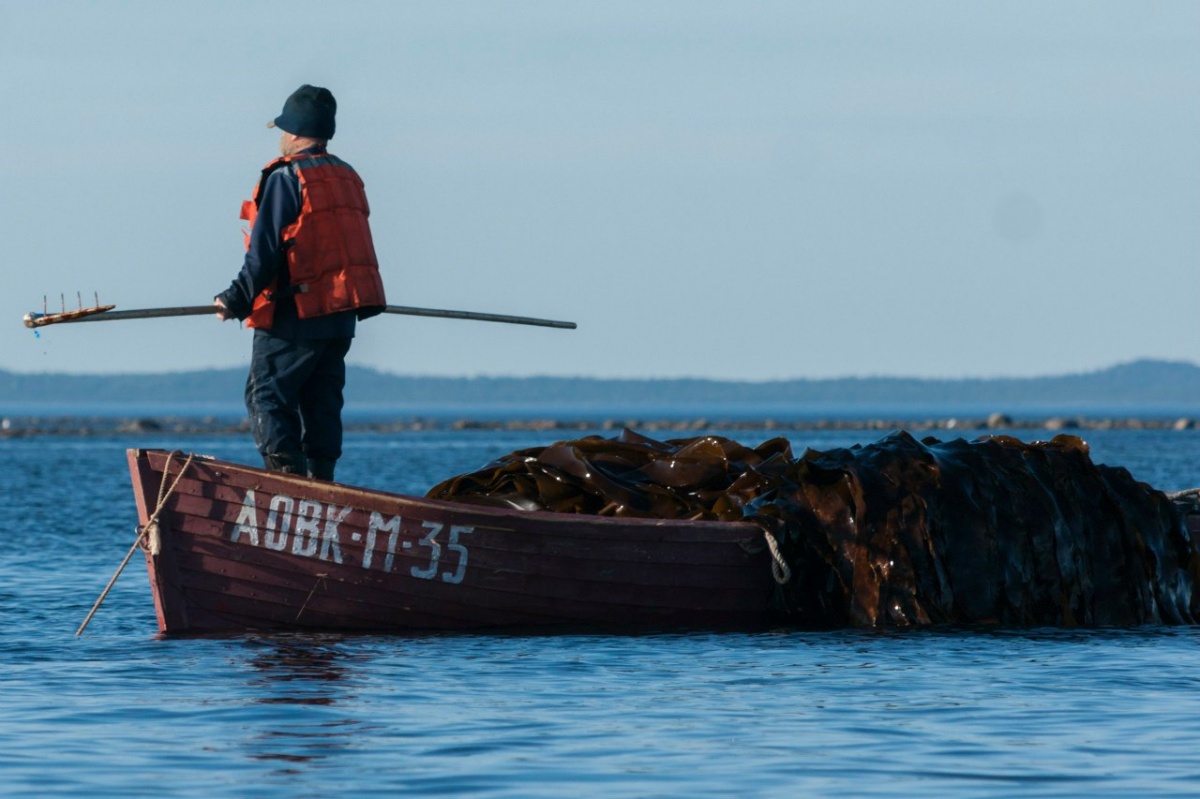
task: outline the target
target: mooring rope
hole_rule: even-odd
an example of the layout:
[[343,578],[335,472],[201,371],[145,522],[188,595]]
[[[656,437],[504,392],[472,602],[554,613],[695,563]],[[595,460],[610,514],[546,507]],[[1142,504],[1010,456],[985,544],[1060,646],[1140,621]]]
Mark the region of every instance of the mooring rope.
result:
[[772,573],[775,580],[778,584],[783,585],[790,581],[792,573],[781,553],[774,535],[764,527],[763,531],[767,544],[772,556]]
[[169,489],[166,489],[171,461],[176,452],[170,452],[164,462],[162,478],[159,491],[157,505],[146,524],[138,528],[138,536],[114,574],[92,607],[86,618],[75,633],[76,637],[80,636],[94,616],[128,563],[134,553],[145,537],[148,530],[157,524],[158,517],[163,510],[166,502],[175,490],[188,467],[193,462],[194,454],[189,454],[187,458]]

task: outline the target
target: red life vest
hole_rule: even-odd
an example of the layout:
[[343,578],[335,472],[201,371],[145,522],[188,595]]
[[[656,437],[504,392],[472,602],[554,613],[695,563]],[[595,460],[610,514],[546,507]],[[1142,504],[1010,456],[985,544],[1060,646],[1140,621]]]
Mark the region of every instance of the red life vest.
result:
[[[267,176],[277,168],[291,167],[299,179],[302,206],[297,220],[282,231],[281,240],[286,253],[289,282],[299,318],[311,318],[354,309],[361,319],[381,313],[386,301],[368,221],[369,207],[361,179],[349,164],[326,152],[282,157],[268,164],[251,200],[243,202],[241,217],[253,226]],[[247,326],[268,329],[273,323],[278,277],[255,298]],[[249,248],[249,235],[247,231],[245,244]]]

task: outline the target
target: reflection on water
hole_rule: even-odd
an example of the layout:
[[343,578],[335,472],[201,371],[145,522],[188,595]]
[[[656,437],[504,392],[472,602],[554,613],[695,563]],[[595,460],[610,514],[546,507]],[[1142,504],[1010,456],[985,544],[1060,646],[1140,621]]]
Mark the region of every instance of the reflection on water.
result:
[[357,696],[353,691],[353,681],[347,680],[347,669],[352,666],[366,669],[370,657],[360,651],[350,656],[342,645],[342,637],[335,635],[298,635],[280,634],[246,639],[245,643],[250,653],[247,664],[254,669],[246,683],[253,704],[281,706],[266,714],[245,748],[250,759],[263,761],[275,760],[293,764],[311,763],[331,757],[355,745],[355,736],[363,734],[365,726],[362,720],[346,715]]
[[303,636],[281,634],[247,640],[247,644],[255,652],[248,662],[262,674],[249,682],[252,687],[270,689],[289,688],[277,697],[262,696],[259,701],[298,704],[317,704],[330,705],[335,704],[338,684],[345,677],[345,668],[342,662],[347,656],[337,647],[342,637],[315,635]]

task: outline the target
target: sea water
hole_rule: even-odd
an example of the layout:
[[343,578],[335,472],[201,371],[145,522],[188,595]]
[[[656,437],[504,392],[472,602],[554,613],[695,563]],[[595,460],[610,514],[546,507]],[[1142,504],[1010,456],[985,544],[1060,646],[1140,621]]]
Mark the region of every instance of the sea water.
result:
[[[250,634],[213,638],[158,638],[143,560],[138,552],[81,638],[73,634],[133,541],[136,519],[124,452],[130,446],[176,448],[251,463],[257,459],[249,442],[238,436],[184,437],[146,434],[122,437],[49,437],[0,441],[0,796],[183,797],[469,796],[490,797],[923,796],[1200,796],[1200,629],[843,631],[814,633],[782,629],[756,634],[555,635],[461,634],[398,635]],[[350,435],[338,477],[345,481],[418,495],[445,477],[473,469],[515,449],[550,443],[553,433],[467,430]],[[1097,461],[1128,467],[1135,477],[1167,491],[1200,485],[1200,430],[1098,430],[1085,433]],[[846,431],[795,434],[795,451],[865,443],[878,434]],[[773,434],[738,431],[738,440],[755,445]]]

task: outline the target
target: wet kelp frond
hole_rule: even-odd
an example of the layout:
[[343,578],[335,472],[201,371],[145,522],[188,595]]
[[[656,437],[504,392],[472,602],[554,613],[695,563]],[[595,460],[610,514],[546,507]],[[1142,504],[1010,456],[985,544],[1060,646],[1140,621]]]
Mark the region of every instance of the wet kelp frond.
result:
[[450,479],[431,489],[429,497],[482,504],[610,516],[755,521],[775,534],[793,575],[779,591],[778,610],[801,626],[816,627],[966,624],[1089,626],[1195,623],[1200,613],[1195,587],[1200,584],[1200,557],[1178,507],[1165,494],[1135,480],[1126,469],[1092,463],[1086,443],[1074,436],[1058,436],[1049,442],[1026,443],[1005,435],[943,442],[898,432],[869,445],[793,454],[789,442],[779,437],[752,448],[718,436],[658,441],[627,430],[612,439],[595,436],[512,453],[475,472]]

